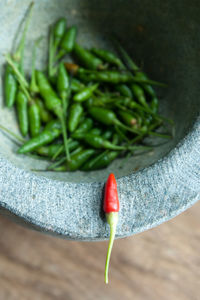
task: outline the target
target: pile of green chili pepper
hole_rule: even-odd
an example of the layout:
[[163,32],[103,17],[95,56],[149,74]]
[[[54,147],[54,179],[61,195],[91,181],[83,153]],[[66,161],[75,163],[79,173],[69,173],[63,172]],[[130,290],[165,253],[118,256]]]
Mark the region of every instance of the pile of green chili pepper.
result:
[[144,143],[145,138],[151,136],[170,138],[171,136],[157,131],[167,120],[158,114],[159,102],[153,86],[163,86],[163,84],[149,79],[132,60],[119,42],[115,41],[116,54],[108,50],[97,48],[86,49],[77,43],[77,26],[67,27],[65,18],[61,18],[51,26],[49,36],[49,45],[48,62],[42,71],[35,68],[40,39],[34,42],[32,63],[32,70],[30,76],[25,76],[23,60],[25,45],[25,40],[33,5],[31,4],[29,9],[21,39],[15,53],[6,54],[7,61],[5,75],[5,102],[8,109],[15,105],[20,132],[24,138],[24,142],[18,150],[18,154],[33,154],[47,159],[51,162],[48,168],[49,171],[74,171],[78,170],[87,171],[95,170],[107,167],[114,159],[131,155],[139,151],[147,151],[153,148]]

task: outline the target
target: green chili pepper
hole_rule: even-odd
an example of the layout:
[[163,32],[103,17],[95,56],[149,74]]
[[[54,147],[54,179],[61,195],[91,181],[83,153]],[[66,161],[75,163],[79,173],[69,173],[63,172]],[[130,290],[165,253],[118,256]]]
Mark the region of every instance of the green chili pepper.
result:
[[[69,139],[69,146],[68,144],[69,150],[70,152],[76,149],[77,149],[78,145],[79,147],[80,145],[78,141]],[[57,150],[52,156],[52,161],[54,161],[57,157],[63,153],[64,153],[65,150],[64,145],[61,145]]]
[[97,170],[100,169],[108,167],[108,165],[110,165],[112,161],[116,159],[119,155],[120,152],[118,151],[110,151],[108,152],[101,157],[99,155],[99,158],[96,162],[93,167]]
[[[6,104],[7,107],[10,108],[14,105],[16,99],[18,86],[16,77],[15,76],[12,69],[9,65],[6,65],[6,69],[5,73],[4,84]],[[26,35],[28,28],[32,12],[33,4],[34,3],[31,3],[28,9],[28,11],[24,28],[21,39],[18,45],[16,52],[12,55],[13,59],[16,64],[16,68],[19,68],[22,73],[23,73],[23,56],[25,44]]]
[[22,92],[24,91],[19,90],[17,94],[16,100],[17,110],[19,124],[20,130],[23,136],[26,136],[28,133],[29,124],[28,119],[28,99],[24,93]]
[[78,126],[80,121],[80,119],[83,113],[83,108],[80,104],[76,103],[78,104],[74,103],[76,104],[72,104],[69,110],[68,127],[70,132],[74,132]]
[[67,171],[67,167],[66,164],[63,165],[53,169],[52,171],[57,172],[66,172]]
[[93,120],[89,118],[86,118],[79,126],[71,136],[73,137],[71,138],[79,139],[77,140],[82,139],[83,139],[85,135],[85,133],[89,131],[92,128],[93,124]]
[[152,123],[153,119],[152,115],[149,115],[145,116],[145,118],[143,120],[144,125],[148,126],[147,127]]
[[[17,98],[17,110],[19,122],[20,129],[23,135],[27,135],[27,128],[30,126],[31,135],[34,136],[38,134],[40,129],[40,116],[39,107],[38,107],[36,102],[32,99],[31,98],[30,94],[27,88],[27,84],[26,80],[23,76],[15,66],[15,65],[11,58],[8,55],[7,59],[9,64],[10,64],[16,75],[16,77],[20,85],[21,89],[18,93]],[[29,121],[28,119],[28,114],[30,119]],[[30,106],[28,110],[28,105]]]
[[37,80],[40,92],[45,102],[45,105],[47,109],[53,112],[54,112],[59,118],[62,113],[62,105],[61,101],[58,97],[54,90],[52,88],[46,77],[42,72],[37,70],[36,72]]
[[24,89],[28,89],[29,87],[29,85],[27,81],[21,72],[19,71],[18,66],[11,57],[10,54],[6,54],[5,57],[8,63],[12,70],[12,71],[15,75],[16,79],[20,85],[21,88]]
[[95,148],[100,149],[105,148],[103,149],[120,150],[124,150],[128,148],[124,146],[120,146],[112,144],[110,141],[106,140],[100,136],[94,135],[90,133],[87,133],[84,138],[85,142],[89,144],[91,146]]
[[133,96],[131,89],[126,85],[125,84],[122,84],[118,85],[115,87],[117,91],[119,91],[122,96],[128,97],[132,98]]
[[[65,151],[64,144],[54,144],[47,146],[43,146],[36,149],[36,151],[39,155],[44,156],[51,158],[53,158],[54,155],[59,152],[58,157],[61,153],[62,155]],[[79,142],[74,140],[70,140],[72,141],[69,141],[69,150],[70,152],[74,150],[79,146]]]
[[158,112],[159,105],[158,100],[158,98],[157,97],[153,97],[150,103],[150,107],[153,113],[157,114]]
[[118,133],[115,133],[113,134],[112,143],[117,145],[121,140],[121,138]]
[[112,151],[106,150],[97,156],[93,158],[84,164],[81,170],[86,171],[98,170],[99,169],[105,168],[115,159],[119,156],[119,151]]
[[89,129],[86,131],[80,131],[77,129],[72,135],[73,138],[79,140],[83,140],[85,138],[85,134],[87,133],[98,136],[102,134],[102,130],[98,128],[94,128],[90,130]]
[[55,120],[51,120],[46,126],[44,130],[40,134],[26,142],[25,144],[18,149],[18,153],[22,154],[34,151],[37,148],[50,143],[54,140],[61,135],[62,131],[61,125],[59,121]]
[[7,63],[6,67],[5,76],[5,81],[4,85],[5,93],[6,106],[9,108],[11,108],[14,104],[16,97],[18,85],[15,76],[12,71],[12,68]]
[[60,153],[64,153],[64,145],[58,144],[51,144],[53,145],[46,146],[42,146],[36,149],[36,151],[39,155],[52,158],[54,154],[55,156],[55,154],[61,147],[62,145],[62,152]]
[[[148,114],[152,114],[154,118],[156,118],[158,120],[166,119],[165,118],[153,112],[153,111],[149,106],[145,107],[136,102],[130,98],[125,98],[127,99],[123,99],[115,102],[116,106],[120,108],[121,109],[127,110],[127,107],[131,109],[137,109],[140,114],[143,115],[142,111],[143,112],[148,113]],[[123,104],[127,106],[123,106],[120,104]],[[168,121],[170,121],[169,119]]]
[[117,124],[116,118],[117,120],[115,113],[111,111],[104,108],[96,107],[91,107],[89,110],[89,112],[94,119],[104,124],[109,126],[110,125],[115,125],[116,122]]
[[107,130],[102,134],[102,138],[106,139],[107,140],[108,140],[112,137],[113,133],[113,131],[108,129],[109,130]]
[[[62,157],[61,159],[55,162],[49,166],[48,166],[47,170],[54,170],[61,165],[66,162],[66,157]],[[81,146],[77,148],[71,153],[69,153],[73,156],[76,154],[80,153],[83,149],[83,146]]]
[[62,39],[64,35],[66,28],[66,19],[64,18],[60,18],[55,24],[53,28],[53,33],[54,47],[55,51],[54,49],[55,52]]
[[124,128],[124,129],[132,132],[138,134],[140,134],[140,131],[136,129],[132,128],[130,128],[121,123],[117,118],[116,114],[112,111],[104,108],[98,107],[91,107],[90,109],[89,107],[89,112],[95,120],[99,121],[99,122],[109,126],[110,125],[117,125],[120,127]]
[[[144,84],[142,85],[146,93],[152,97],[156,97],[156,95],[155,90],[151,87],[153,86],[146,84]],[[142,72],[137,72],[136,75],[137,78],[144,80],[149,80],[148,76],[144,73]]]
[[145,95],[143,90],[140,86],[136,84],[132,84],[131,86],[133,93],[141,104],[145,107],[149,108],[148,104],[147,104]]
[[[75,151],[74,154],[72,152],[71,160],[72,161],[68,162],[61,166],[52,170],[56,171],[75,171],[79,169],[95,152],[95,150],[93,149],[87,149],[85,150],[81,147]],[[65,161],[60,161],[61,163]]]
[[61,59],[60,58],[68,53],[72,52],[74,48],[76,38],[77,34],[77,30],[76,26],[73,26],[69,28],[64,35],[59,46],[61,50],[59,52],[57,56],[57,59]]
[[79,146],[80,146],[79,142],[75,140],[70,140],[69,145],[69,150],[70,152],[74,150]]
[[93,135],[97,135],[98,136],[102,134],[102,130],[99,128],[94,128],[90,130],[89,129],[86,131],[80,131],[78,130],[79,128],[71,135],[73,139],[74,138],[79,140],[83,140],[85,137],[85,135],[87,132]]
[[70,154],[74,156],[76,154],[82,151],[83,149],[84,151],[84,149],[83,145],[78,145],[80,146],[75,149],[74,150],[74,151]]
[[99,128],[94,128],[88,132],[93,135],[97,135],[97,136],[102,134],[102,130]]
[[106,105],[107,104],[102,101],[102,98],[92,97],[85,101],[84,105],[87,109],[94,106],[105,107]]
[[102,49],[92,48],[91,51],[98,57],[106,62],[107,62],[114,65],[118,66],[120,68],[124,68],[124,66],[121,60],[113,53],[107,50]]
[[81,133],[79,132],[83,133],[87,132],[92,128],[93,124],[93,120],[90,118],[84,118],[84,119],[74,133]]
[[77,79],[76,78],[72,78],[71,83],[71,88],[72,92],[78,92],[84,88],[86,86]]
[[121,118],[126,125],[133,127],[133,126],[136,127],[137,125],[137,119],[131,114],[125,111],[118,111],[118,113]]
[[68,160],[70,160],[70,156],[67,144],[67,136],[66,125],[63,111],[62,107],[62,103],[60,99],[57,96],[55,92],[52,88],[45,75],[40,71],[36,71],[37,80],[40,92],[45,102],[45,106],[57,116],[60,120],[62,127],[63,138],[65,146],[66,154]]
[[60,63],[58,68],[57,83],[57,87],[58,93],[63,102],[63,109],[65,113],[66,113],[68,105],[67,101],[69,96],[70,91],[69,78],[67,71],[63,63]]
[[162,86],[166,85],[152,80],[145,80],[138,78],[134,76],[128,72],[124,71],[123,72],[119,71],[111,70],[106,70],[92,71],[81,68],[78,71],[78,75],[80,79],[86,82],[94,81],[99,82],[105,82],[114,84],[127,83],[135,83],[133,82],[140,83],[146,83],[154,85]]
[[32,101],[34,102],[30,103],[28,110],[29,121],[30,131],[31,137],[33,137],[37,136],[40,132],[41,126],[40,113],[40,109],[36,102]]
[[81,102],[85,101],[91,97],[94,91],[98,88],[99,84],[96,84],[86,87],[82,90],[76,94],[74,95],[73,100],[77,102]]
[[[58,171],[68,171],[68,164],[66,163],[66,159],[67,158],[63,157],[61,159],[55,162],[49,166],[48,166],[47,170]],[[83,151],[84,150],[83,146],[80,146],[74,150],[71,154],[73,156],[77,155]]]
[[107,140],[106,140],[99,136],[93,135],[89,133],[88,132],[85,136],[85,137],[84,141],[93,147],[97,149],[107,149],[119,151],[126,150],[136,151],[137,150],[143,150],[152,149],[152,147],[144,146],[129,146],[131,145],[119,146],[114,144]]
[[67,170],[70,171],[75,171],[79,169],[95,152],[95,150],[93,149],[85,149],[87,150],[83,150],[71,156],[71,161],[67,163]]
[[38,98],[36,98],[35,101],[37,104],[39,108],[40,114],[40,118],[43,123],[47,123],[51,121],[53,117],[52,117],[51,113],[47,110],[45,108],[44,104],[42,100]]
[[79,45],[75,43],[74,50],[74,52],[77,58],[83,66],[89,69],[94,70],[101,68],[103,64],[102,60],[93,55],[92,53],[87,50],[83,48]]

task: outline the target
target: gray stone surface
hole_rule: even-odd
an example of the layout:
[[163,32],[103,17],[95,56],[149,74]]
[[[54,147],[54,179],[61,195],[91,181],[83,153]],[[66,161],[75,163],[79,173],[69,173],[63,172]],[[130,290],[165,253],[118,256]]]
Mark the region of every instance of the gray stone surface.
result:
[[[113,32],[119,36],[125,46],[153,79],[168,82],[168,88],[157,91],[161,98],[161,113],[175,120],[175,139],[162,147],[156,148],[154,152],[147,155],[133,157],[125,163],[119,160],[108,169],[103,171],[87,173],[80,172],[63,174],[41,173],[34,174],[30,168],[44,168],[46,163],[15,154],[17,146],[0,132],[0,205],[15,215],[17,220],[23,220],[25,224],[48,233],[61,235],[68,239],[91,240],[100,240],[108,237],[108,232],[102,211],[102,195],[103,181],[111,170],[117,175],[120,201],[121,205],[119,226],[117,232],[117,237],[124,237],[147,229],[157,225],[175,216],[200,199],[200,128],[199,111],[200,103],[199,74],[200,59],[199,52],[200,39],[199,30],[200,4],[187,1],[160,1],[156,0],[114,1],[77,0],[71,1],[37,0],[27,42],[26,61],[31,58],[32,40],[42,35],[46,36],[48,25],[59,16],[66,16],[70,24],[74,23],[80,26],[79,41],[85,45],[110,46],[108,35]],[[26,0],[1,0],[0,5],[0,58],[1,72],[3,73],[4,58],[2,54],[9,51],[18,26],[30,1]],[[16,131],[17,126],[14,111],[11,112],[4,107],[3,102],[2,82],[0,82],[0,123]],[[38,66],[43,64],[45,60],[45,38],[38,59]],[[139,167],[139,171],[133,171]]]

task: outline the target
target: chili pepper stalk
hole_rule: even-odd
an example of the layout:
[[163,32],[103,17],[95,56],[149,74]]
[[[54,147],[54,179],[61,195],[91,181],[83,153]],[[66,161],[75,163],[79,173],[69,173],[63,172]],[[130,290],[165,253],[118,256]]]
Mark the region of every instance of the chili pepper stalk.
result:
[[104,204],[103,208],[106,215],[106,220],[110,227],[110,236],[107,254],[105,268],[105,283],[108,284],[108,276],[109,264],[112,250],[116,232],[116,228],[118,223],[119,203],[117,188],[117,185],[115,177],[113,173],[111,173],[108,178],[105,187]]
[[24,52],[26,36],[28,29],[32,14],[34,3],[35,2],[31,2],[29,6],[25,23],[24,27],[24,31],[23,31],[21,39],[15,53],[13,54],[13,58],[16,63],[18,63],[19,69],[22,73],[22,74],[24,73],[23,66]]

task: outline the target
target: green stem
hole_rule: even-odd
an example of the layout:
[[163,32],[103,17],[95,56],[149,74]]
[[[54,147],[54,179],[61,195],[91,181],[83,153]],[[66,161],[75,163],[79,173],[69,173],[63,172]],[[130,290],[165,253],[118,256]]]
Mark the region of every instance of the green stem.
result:
[[24,29],[21,40],[18,46],[16,51],[13,56],[13,57],[16,62],[20,62],[20,69],[23,74],[23,64],[24,54],[25,42],[26,36],[28,29],[32,13],[33,5],[34,7],[34,2],[31,2],[30,6],[29,7],[27,16],[26,21],[24,28]]
[[68,147],[67,132],[66,128],[65,119],[63,113],[62,113],[59,118],[61,123],[62,129],[63,138],[64,142],[65,149],[67,160],[68,161],[70,161],[70,155]]
[[48,66],[48,72],[49,78],[52,78],[53,74],[54,76],[53,71],[54,53],[54,46],[53,35],[53,31],[51,28],[50,32],[49,43],[49,51]]
[[125,149],[132,151],[143,150],[149,150],[149,151],[153,150],[153,147],[151,146],[129,146]]
[[35,69],[36,59],[36,55],[37,47],[38,47],[40,42],[42,38],[39,38],[34,44],[33,54],[32,61],[32,66],[31,77],[30,88],[31,92],[35,93],[39,92],[39,89],[36,82],[36,74]]
[[66,157],[61,158],[59,161],[58,161],[50,165],[47,169],[48,170],[53,170],[58,167],[66,161]]
[[105,268],[105,283],[108,284],[108,276],[109,264],[112,250],[115,237],[117,224],[118,222],[118,212],[111,212],[106,214],[107,223],[109,224],[110,228],[110,236],[108,248],[107,253]]
[[23,145],[26,141],[26,140],[14,133],[2,125],[0,125],[0,129],[5,132],[12,136],[21,144],[22,143]]
[[[53,155],[52,160],[53,161],[55,161],[57,157],[61,154],[64,148],[64,147],[65,146],[61,145],[57,152]],[[68,141],[69,143],[69,140]]]
[[111,38],[117,49],[121,55],[123,59],[124,59],[126,64],[134,71],[136,72],[140,70],[138,66],[136,65],[128,54],[118,41],[116,38],[113,37]]
[[125,140],[128,142],[129,140],[126,135],[122,132],[118,126],[115,126],[115,129],[118,134]]
[[57,55],[56,54],[55,60],[57,61],[61,59],[65,54],[66,52],[62,50],[61,49]]
[[131,128],[125,125],[118,120],[117,121],[116,119],[115,124],[124,129],[133,133],[140,135],[142,133],[138,130],[133,128]]
[[159,137],[168,139],[172,139],[172,136],[170,135],[165,134],[156,132],[149,132],[148,134],[150,135]]
[[36,154],[26,153],[25,155],[29,157],[44,161],[49,161],[48,158],[45,158],[40,156]]

